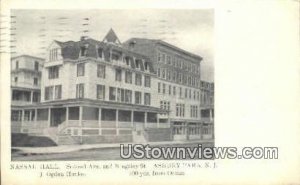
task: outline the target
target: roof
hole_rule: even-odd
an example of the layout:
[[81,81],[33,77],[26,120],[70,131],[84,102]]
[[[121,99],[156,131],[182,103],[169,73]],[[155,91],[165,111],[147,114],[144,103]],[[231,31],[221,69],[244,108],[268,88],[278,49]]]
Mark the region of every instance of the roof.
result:
[[105,37],[104,36],[103,42],[109,42],[118,44],[122,44],[121,43],[113,29],[111,28]]
[[[87,50],[86,58],[87,57],[88,57],[97,59],[98,57],[97,48],[102,48],[103,50],[104,60],[108,61],[110,57],[109,54],[110,50],[113,49],[117,51],[119,51],[125,54],[131,56],[135,56],[133,57],[143,59],[146,61],[150,61],[150,59],[146,56],[136,52],[130,50],[120,45],[118,45],[111,43],[107,43],[90,38],[86,38],[88,39],[81,40],[76,42],[74,41],[61,42],[56,40],[54,40],[62,49],[62,55],[63,59],[67,59],[76,60],[79,58],[80,52],[81,47],[85,46]],[[150,72],[154,73],[154,69],[151,62],[149,62],[149,64]],[[132,69],[136,68],[134,62],[132,61],[130,62]],[[142,72],[143,70],[143,65],[142,67]]]
[[195,54],[182,49],[178,47],[168,43],[162,40],[156,39],[139,38],[131,38],[124,43],[127,43],[133,41],[138,42],[142,42],[146,44],[149,43],[153,43],[162,45],[166,47],[168,47],[172,49],[176,50],[189,56],[195,58],[199,60],[200,60],[204,59],[200,56]]
[[22,58],[20,57],[34,58],[38,60],[43,60],[43,61],[46,59],[38,57],[30,55],[24,54],[23,55],[19,55],[14,57],[11,57],[11,59]]
[[[76,106],[98,106],[104,108],[111,109],[130,110],[138,111],[157,112],[167,112],[159,108],[151,106],[140,105],[132,104],[128,104],[116,102],[98,100],[90,99],[67,99],[65,100],[57,100],[49,102],[45,102],[37,103],[33,105],[26,105],[25,108],[33,108],[54,107],[59,107]],[[19,107],[17,106],[12,106],[15,107]]]

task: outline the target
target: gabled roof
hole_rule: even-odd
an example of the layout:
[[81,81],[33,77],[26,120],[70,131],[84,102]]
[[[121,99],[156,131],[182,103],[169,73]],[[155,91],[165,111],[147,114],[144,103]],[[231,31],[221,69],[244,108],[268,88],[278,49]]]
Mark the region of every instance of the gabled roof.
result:
[[104,36],[103,42],[108,42],[117,44],[121,44],[120,40],[119,39],[113,29],[111,28],[105,37]]
[[30,58],[34,58],[35,59],[44,61],[46,59],[35,56],[24,54],[23,55],[15,56],[16,57],[11,57],[11,59],[22,58],[20,57]]

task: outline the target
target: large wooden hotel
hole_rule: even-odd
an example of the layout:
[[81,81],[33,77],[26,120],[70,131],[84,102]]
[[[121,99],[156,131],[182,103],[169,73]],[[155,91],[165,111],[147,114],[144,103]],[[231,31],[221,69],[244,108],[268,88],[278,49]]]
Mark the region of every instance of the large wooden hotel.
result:
[[213,83],[201,81],[200,69],[201,57],[160,40],[155,40],[139,38],[131,38],[122,44],[112,29],[111,29],[101,42],[84,36],[78,41],[71,41],[65,42],[53,41],[49,47],[45,59],[24,55],[12,58],[11,62],[12,70],[12,85],[11,124],[12,133],[23,133],[33,136],[46,136],[58,144],[117,143],[128,143],[133,142],[140,143],[162,141],[213,139],[214,116],[213,101],[214,87]]

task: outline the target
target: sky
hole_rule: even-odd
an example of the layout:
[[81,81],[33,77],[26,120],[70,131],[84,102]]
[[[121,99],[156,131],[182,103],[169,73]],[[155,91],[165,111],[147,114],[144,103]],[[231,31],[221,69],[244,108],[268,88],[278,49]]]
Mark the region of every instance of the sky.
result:
[[15,46],[13,48],[15,55],[26,54],[43,57],[47,48],[53,40],[66,41],[71,40],[78,41],[82,35],[87,36],[97,40],[102,40],[111,27],[115,31],[121,42],[123,42],[133,37],[141,37],[153,39],[160,39],[183,49],[201,56],[203,59],[201,63],[201,77],[203,80],[214,81],[214,57],[213,44],[214,22],[214,13],[212,9],[182,10],[147,9],[109,10],[98,10],[93,10],[12,10],[13,19],[11,27],[15,28],[12,33]]

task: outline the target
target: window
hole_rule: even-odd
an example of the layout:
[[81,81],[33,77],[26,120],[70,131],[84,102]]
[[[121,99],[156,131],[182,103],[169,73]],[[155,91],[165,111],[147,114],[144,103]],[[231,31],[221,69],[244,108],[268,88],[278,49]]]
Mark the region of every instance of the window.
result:
[[180,117],[184,117],[185,113],[185,104],[176,104],[176,116]]
[[158,52],[158,58],[157,59],[159,63],[161,60],[161,53]]
[[189,97],[188,96],[188,89],[186,87],[185,92],[185,98]]
[[58,59],[58,54],[59,48],[54,48],[56,49],[52,49],[50,50],[49,59],[50,61],[54,61]]
[[125,102],[128,103],[132,103],[132,91],[130,90],[125,90]]
[[166,84],[163,83],[163,94],[167,93],[166,92]]
[[52,66],[54,67],[50,67],[48,70],[48,78],[50,79],[54,79],[59,78],[59,67],[57,66]]
[[160,67],[159,69],[158,67],[157,72],[157,76],[160,77],[161,77]]
[[151,87],[151,80],[150,76],[145,76],[145,83],[144,81],[145,87]]
[[38,92],[33,92],[33,102],[40,102],[40,93]]
[[84,76],[85,70],[85,63],[79,63],[81,64],[77,64],[77,76]]
[[166,74],[164,73],[166,73],[165,69],[162,69],[162,78],[165,79],[166,78]]
[[125,74],[125,82],[131,84],[132,84],[132,72],[128,71],[126,71]]
[[97,67],[97,77],[101,78],[105,78],[106,74],[106,66],[101,64],[98,64]]
[[31,117],[31,113],[35,111],[29,110],[25,110],[24,113],[24,121],[34,121],[30,119],[33,118]]
[[173,86],[173,95],[176,96],[176,86]]
[[164,110],[170,111],[170,102],[168,101],[160,101],[160,108]]
[[22,111],[20,110],[12,110],[11,113],[11,121],[21,121],[22,119]]
[[160,107],[161,109],[166,111],[170,111],[170,102],[168,101],[160,101]]
[[167,59],[167,64],[169,64],[170,66],[171,62],[171,58],[168,54]]
[[170,71],[168,69],[167,72],[167,80],[170,80],[171,79],[170,75]]
[[191,105],[190,108],[190,117],[193,118],[197,118],[198,116],[198,106],[194,105]]
[[104,100],[105,98],[105,86],[103,85],[97,85],[97,99],[99,99]]
[[149,69],[149,63],[147,62],[144,63],[145,69],[147,72]]
[[194,91],[193,94],[194,100],[196,100],[196,91]]
[[39,63],[36,61],[35,60],[34,67],[35,71],[38,71],[39,69]]
[[122,70],[120,69],[116,69],[115,78],[116,81],[122,81]]
[[163,52],[162,57],[162,62],[165,63],[165,60],[166,56]]
[[161,84],[162,83],[158,82],[158,93],[162,92],[161,91]]
[[177,73],[178,72],[174,71],[173,76],[173,81],[176,82],[177,77]]
[[80,56],[87,56],[87,46],[83,46],[81,47],[80,48]]
[[189,97],[191,100],[192,96],[191,89],[189,89]]
[[126,66],[127,64],[129,67],[130,63],[130,58],[129,57],[125,57]]
[[135,91],[135,104],[141,104],[141,92],[137,91]]
[[77,84],[76,87],[76,98],[84,98],[84,85],[82,82],[81,84]]
[[120,102],[125,102],[125,90],[122,88],[118,88],[117,91],[117,101]]
[[116,100],[116,88],[114,87],[109,87],[109,100],[114,101]]
[[144,96],[144,104],[146,105],[150,105],[151,100],[150,99],[150,95],[151,97],[150,93],[145,93]]
[[135,77],[135,84],[139,86],[143,85],[142,84],[142,75],[140,74],[136,74]]
[[135,60],[135,65],[137,69],[140,68],[140,61],[139,60]]
[[34,78],[33,80],[34,80],[33,84],[36,85],[38,85],[38,78]]
[[173,94],[172,93],[172,88],[170,84],[169,86],[169,95]]
[[182,97],[182,87],[179,87],[179,95],[181,99]]
[[18,69],[19,67],[19,61],[16,61],[16,67],[14,68]]
[[49,87],[45,87],[45,100],[52,100],[53,98],[53,86],[47,86]]
[[18,81],[18,77],[15,77],[14,80],[14,82],[17,82]]
[[61,91],[62,87],[61,85],[56,85],[55,88],[55,99],[61,99],[62,89]]
[[102,48],[98,48],[97,51],[98,53],[98,57],[101,58],[103,57],[103,49]]

